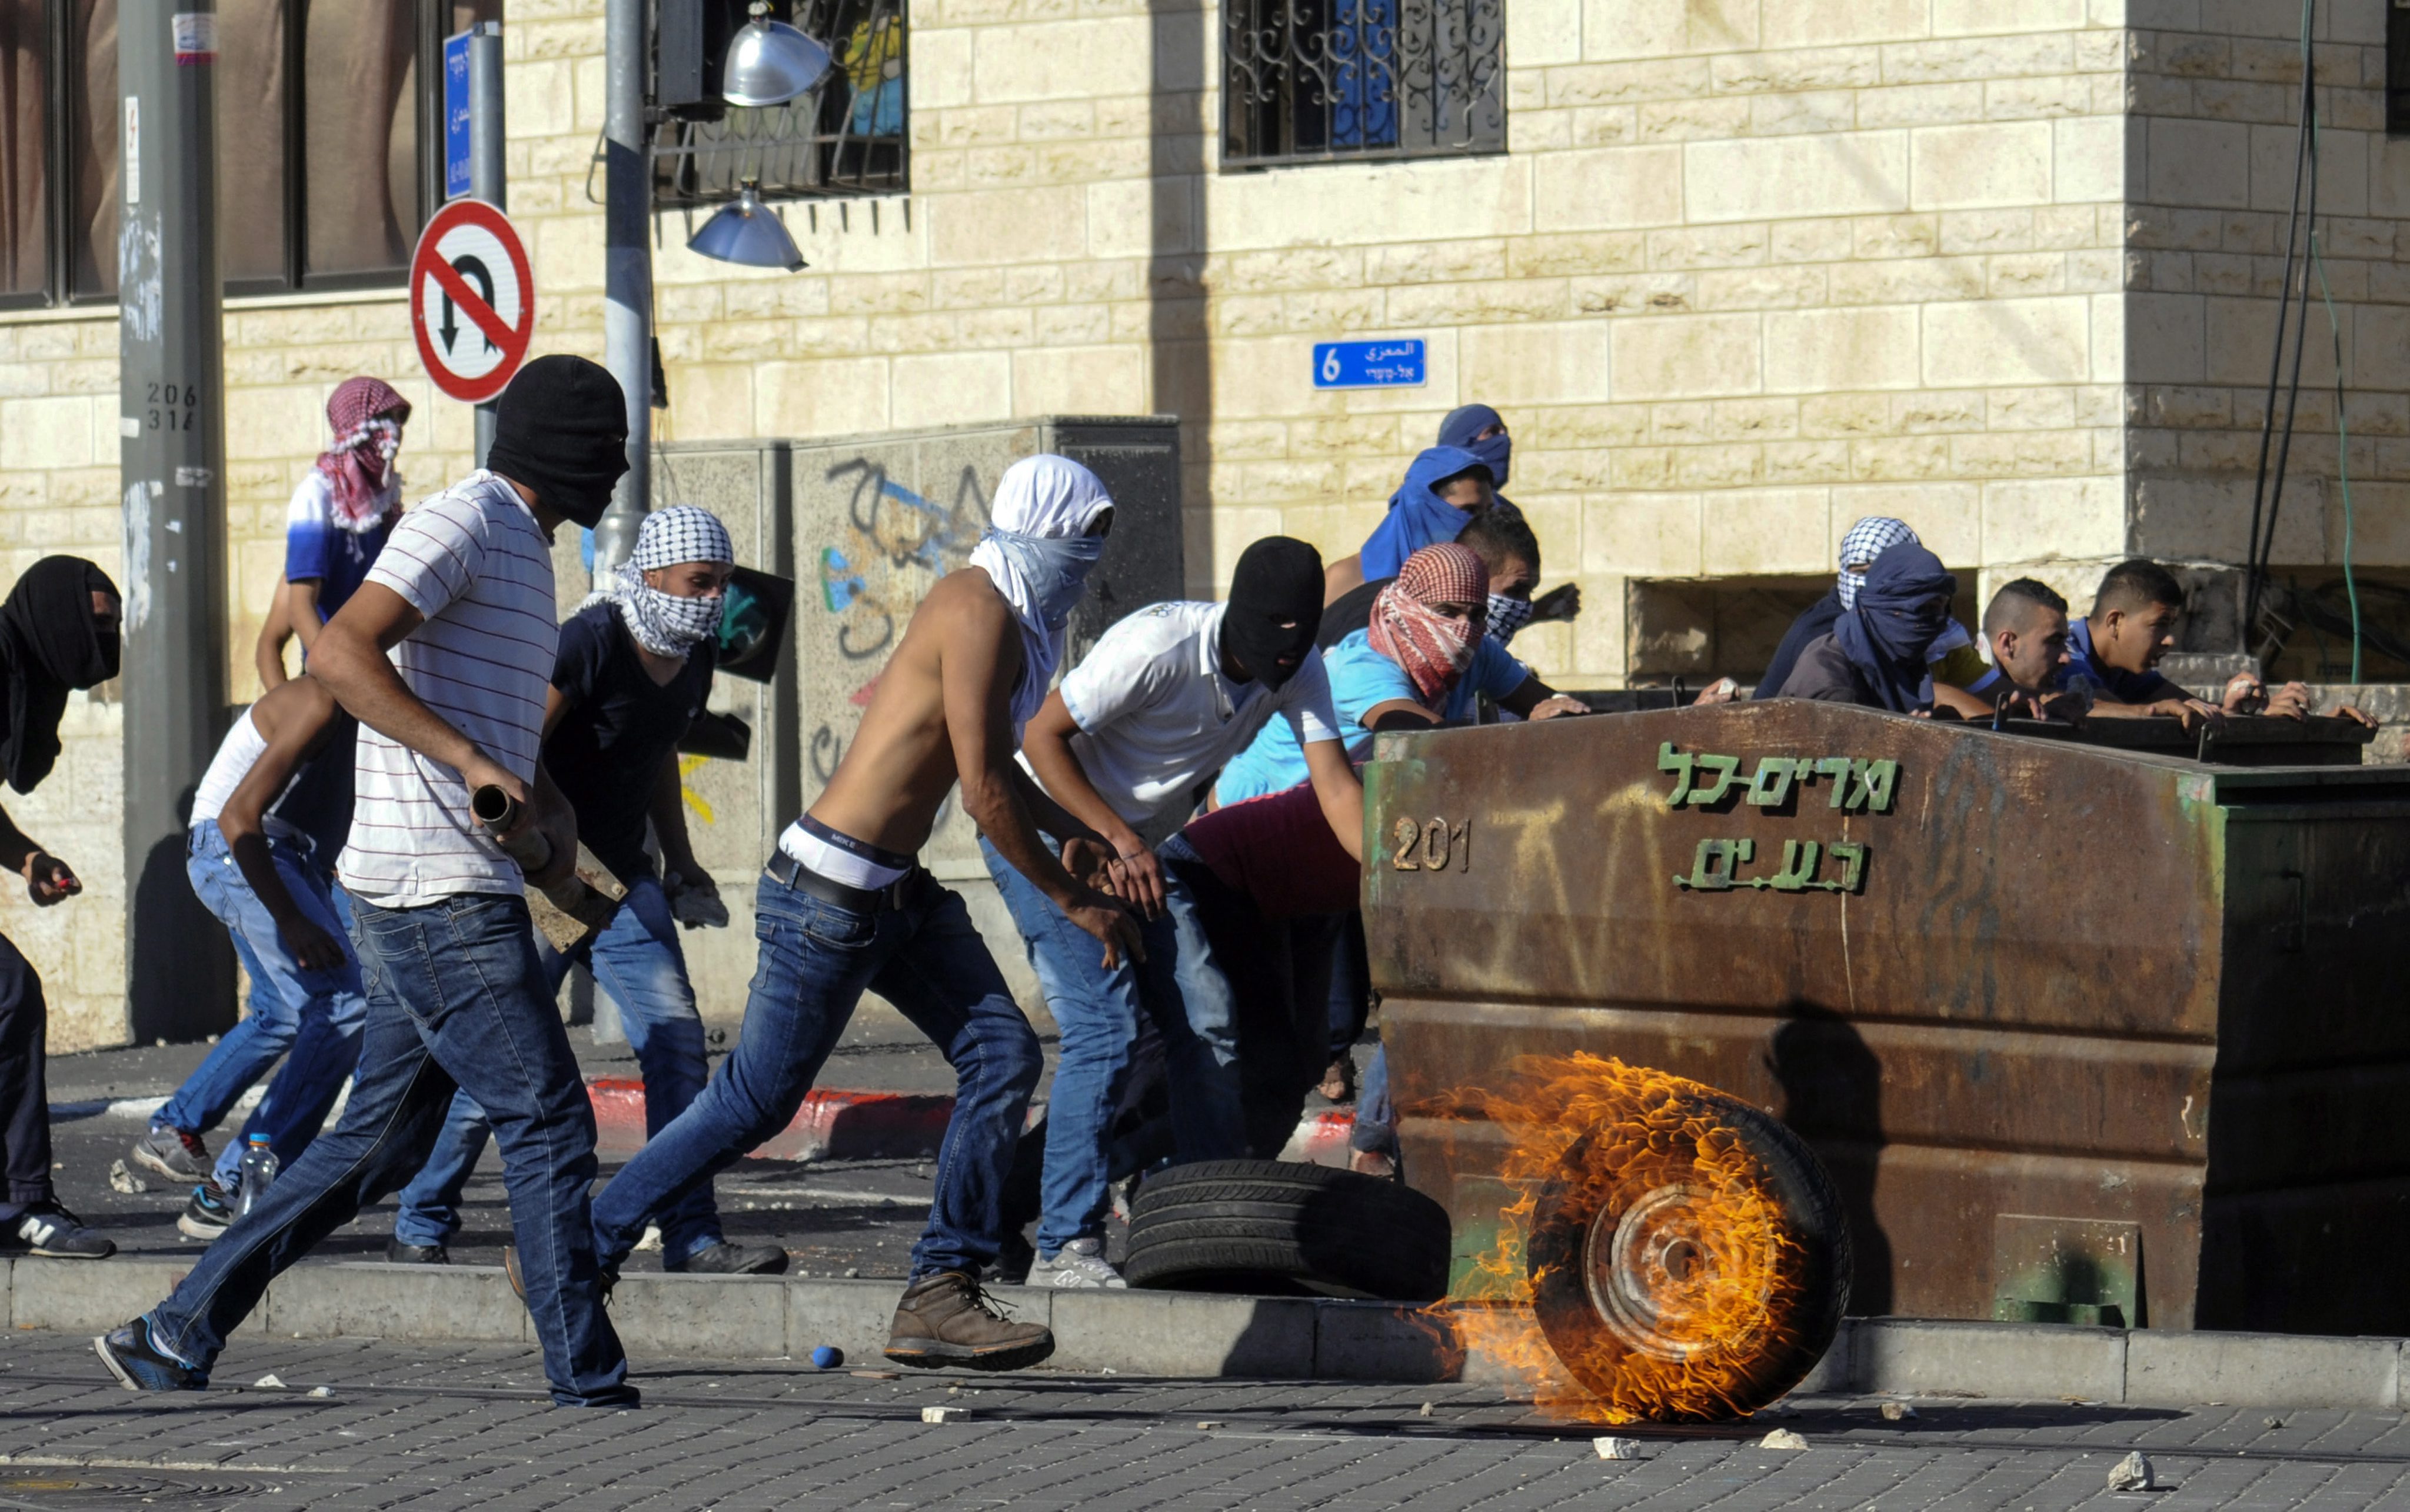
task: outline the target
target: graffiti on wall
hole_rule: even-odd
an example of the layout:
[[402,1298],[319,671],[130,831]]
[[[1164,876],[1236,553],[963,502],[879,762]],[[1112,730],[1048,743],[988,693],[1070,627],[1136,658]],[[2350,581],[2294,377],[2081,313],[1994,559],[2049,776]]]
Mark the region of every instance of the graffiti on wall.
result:
[[[831,467],[822,474],[826,484],[848,489],[847,502],[833,535],[820,545],[817,566],[822,611],[834,619],[834,647],[847,684],[841,695],[857,720],[913,610],[940,577],[963,566],[989,522],[989,497],[974,468],[961,468],[948,502],[935,502],[893,476],[880,462],[859,456]],[[822,786],[833,778],[847,743],[835,719],[822,718],[806,743],[806,758],[812,781]]]

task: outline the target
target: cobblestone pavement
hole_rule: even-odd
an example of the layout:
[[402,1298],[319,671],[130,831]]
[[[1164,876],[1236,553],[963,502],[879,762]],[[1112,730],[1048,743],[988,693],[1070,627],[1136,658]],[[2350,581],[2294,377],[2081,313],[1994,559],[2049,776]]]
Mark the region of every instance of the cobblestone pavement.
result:
[[[182,1508],[583,1508],[715,1509],[1036,1507],[1333,1509],[1431,1508],[2009,1509],[2410,1505],[2410,1427],[2396,1414],[2212,1408],[2185,1412],[2079,1404],[1921,1400],[1913,1421],[1887,1422],[1871,1399],[1806,1399],[1748,1425],[1694,1432],[1638,1429],[1649,1459],[1602,1462],[1589,1442],[1598,1429],[1554,1420],[1482,1388],[1171,1381],[1061,1374],[877,1376],[760,1363],[655,1365],[639,1375],[646,1404],[637,1413],[568,1412],[545,1404],[535,1355],[523,1349],[237,1340],[209,1394],[139,1397],[114,1388],[80,1337],[24,1332],[7,1340],[0,1369],[0,1509],[173,1505]],[[2135,1447],[2151,1455],[2163,1489],[2151,1494],[2109,1491],[2108,1468]],[[1776,1426],[1805,1435],[1806,1451],[1765,1451],[1753,1441]],[[929,1406],[967,1412],[961,1422],[924,1423]],[[273,1372],[284,1389],[243,1387]]]

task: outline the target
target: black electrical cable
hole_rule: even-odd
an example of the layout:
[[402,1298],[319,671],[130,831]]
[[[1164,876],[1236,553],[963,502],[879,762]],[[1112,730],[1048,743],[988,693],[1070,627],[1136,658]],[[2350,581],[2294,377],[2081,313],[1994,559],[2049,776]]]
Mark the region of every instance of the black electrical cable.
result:
[[[2310,54],[2316,0],[2304,0],[2302,20],[2303,61],[2302,116],[2297,141],[2295,170],[2274,336],[2246,547],[2246,611],[2242,627],[2246,647],[2255,632],[2264,575],[2260,548],[2263,505],[2272,517],[2274,507],[2266,504],[2271,444],[2274,429],[2276,399],[2283,364],[2283,348],[2292,293],[2296,254],[2302,226],[2301,205],[2305,167],[2313,154],[2310,117],[2315,107],[2314,76]],[[2298,393],[2300,343],[2297,331],[2294,391]],[[2315,213],[2316,177],[2308,173],[2313,218]],[[2289,444],[2291,407],[2288,403],[2286,445]],[[2306,328],[2307,313],[2304,305],[2298,326]],[[2282,494],[2282,461],[2277,475],[2277,493]],[[2272,544],[2272,518],[2267,535]]]
[[[2272,561],[2291,442],[2294,435],[2308,318],[2307,295],[2310,269],[2306,258],[2302,265],[2301,306],[2294,326],[2294,348],[2285,419],[2279,437],[2270,488],[2265,534],[2258,545],[2252,581],[2264,579]],[[2311,80],[2313,77],[2305,63],[2304,125],[2308,133],[2306,224],[2310,228],[2309,240],[2315,248],[2315,224],[2318,195],[2318,144]]]

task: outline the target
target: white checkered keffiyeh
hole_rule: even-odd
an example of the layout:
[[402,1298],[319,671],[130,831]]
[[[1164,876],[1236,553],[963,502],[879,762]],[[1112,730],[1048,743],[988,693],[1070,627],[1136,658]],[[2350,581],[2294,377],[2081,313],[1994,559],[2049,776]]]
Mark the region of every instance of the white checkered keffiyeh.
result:
[[734,561],[733,543],[723,524],[708,511],[695,505],[675,505],[646,515],[631,558],[586,602],[616,601],[627,629],[640,646],[659,656],[686,656],[703,638],[718,630],[723,608],[723,597],[684,598],[651,588],[643,581],[646,571],[696,561]]
[[1922,544],[1912,529],[1895,517],[1868,516],[1858,519],[1845,534],[1839,551],[1837,596],[1844,610],[1851,610],[1865,574],[1849,570],[1852,567],[1867,567],[1889,547],[1904,543]]

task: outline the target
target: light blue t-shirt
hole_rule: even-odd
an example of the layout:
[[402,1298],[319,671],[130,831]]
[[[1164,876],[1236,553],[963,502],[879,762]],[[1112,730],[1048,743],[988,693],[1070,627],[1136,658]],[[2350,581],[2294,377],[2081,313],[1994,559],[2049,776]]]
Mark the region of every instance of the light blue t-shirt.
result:
[[[1411,678],[1401,666],[1370,647],[1367,631],[1357,629],[1323,652],[1332,700],[1351,762],[1368,756],[1372,734],[1361,723],[1366,711],[1392,701],[1420,702]],[[1225,805],[1293,788],[1310,778],[1298,740],[1285,720],[1265,725],[1250,746],[1224,768],[1215,789],[1219,802]],[[1483,693],[1499,700],[1516,691],[1531,676],[1530,670],[1489,635],[1482,635],[1472,665],[1451,691],[1441,716],[1448,721],[1471,719],[1475,698]]]

